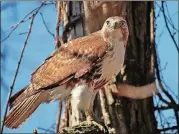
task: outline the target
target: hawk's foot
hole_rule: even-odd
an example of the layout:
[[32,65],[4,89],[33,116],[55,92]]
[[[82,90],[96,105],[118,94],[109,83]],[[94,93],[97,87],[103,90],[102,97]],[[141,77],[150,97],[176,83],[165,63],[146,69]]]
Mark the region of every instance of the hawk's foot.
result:
[[85,110],[86,119],[87,121],[91,121],[95,120],[93,114],[94,113],[88,110]]

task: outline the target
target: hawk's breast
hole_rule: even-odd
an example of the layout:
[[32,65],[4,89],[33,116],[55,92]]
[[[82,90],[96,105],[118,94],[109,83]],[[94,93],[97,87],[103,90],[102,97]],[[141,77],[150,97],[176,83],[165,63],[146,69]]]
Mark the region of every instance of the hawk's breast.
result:
[[107,81],[111,79],[112,76],[116,76],[120,71],[123,65],[124,60],[125,50],[124,45],[119,44],[115,44],[113,49],[107,53],[102,62],[102,66],[101,71],[102,75],[100,76],[102,77],[107,80]]

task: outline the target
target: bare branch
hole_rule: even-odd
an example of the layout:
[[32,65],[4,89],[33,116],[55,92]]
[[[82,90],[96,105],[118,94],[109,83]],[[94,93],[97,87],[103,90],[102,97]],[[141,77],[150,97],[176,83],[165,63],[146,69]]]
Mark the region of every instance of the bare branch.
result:
[[65,100],[65,114],[64,118],[65,116],[64,121],[65,122],[64,125],[66,127],[70,126],[69,125],[69,114],[70,110],[69,112],[70,107],[69,109],[70,105],[70,99],[69,98]]
[[39,127],[37,128],[46,132],[45,133],[47,132],[52,133],[56,133],[54,131],[47,129]]
[[169,102],[168,106],[160,106],[154,107],[154,110],[163,110],[174,109],[178,111],[179,111],[179,104],[173,105],[175,104],[170,104]]
[[29,37],[31,33],[32,27],[34,20],[35,17],[38,12],[37,10],[36,12],[32,14],[31,20],[27,36],[25,40],[23,48],[21,52],[20,59],[19,59],[16,71],[11,85],[10,88],[10,90],[8,94],[7,101],[5,109],[4,118],[2,123],[1,134],[3,131],[5,118],[7,114],[8,110],[8,106],[9,100],[11,96],[13,89],[17,76],[19,69],[22,59],[24,51],[26,47]]
[[[162,84],[161,78],[160,75],[159,66],[158,57],[156,49],[156,45],[152,48],[154,48],[154,65],[156,72],[156,74],[158,81],[160,89],[162,89],[162,90],[166,96],[170,99],[171,103],[170,103],[164,99],[163,98],[161,95],[162,94],[158,94],[159,99],[163,101],[164,102],[169,105],[169,104],[173,107],[173,105],[176,105],[176,103],[172,96],[167,91]],[[172,109],[174,110],[174,113],[175,115],[178,128],[178,132],[179,130],[179,117],[178,113],[176,109]],[[165,12],[163,2],[162,3],[163,13],[165,20],[166,25],[168,28],[168,24],[165,17],[165,13],[163,12]],[[174,38],[173,35],[172,37]],[[176,47],[178,48],[177,45]],[[171,35],[171,32],[170,33]]]
[[171,126],[173,127],[162,128],[164,129],[159,129],[160,132],[171,130],[178,129],[178,126]]
[[23,35],[29,33],[27,32],[22,32],[24,33],[19,33],[19,35]]
[[56,37],[55,35],[56,39],[56,44],[55,42],[56,46],[56,49],[60,47],[62,43],[61,41],[62,41],[59,35],[59,30],[61,19],[61,11],[60,2],[62,1],[57,1],[56,6],[57,19],[56,24]]
[[165,12],[164,3],[162,0],[162,5],[163,13],[162,11],[164,18],[165,24],[170,35],[170,37],[171,37],[178,52],[179,52],[179,48],[177,44],[177,43],[174,38],[174,34],[172,34],[170,28],[169,28],[166,16]]
[[170,16],[169,11],[167,4],[167,2],[165,2],[166,7],[168,15],[168,19],[167,17],[168,21],[172,27],[175,31],[179,32],[179,31],[174,25]]
[[50,31],[45,21],[42,13],[40,12],[41,17],[44,25],[48,33],[55,39],[55,37],[53,33],[51,32]]
[[19,26],[21,24],[31,19],[34,13],[37,14],[38,12],[43,6],[51,4],[52,3],[48,3],[48,4],[45,2],[43,2],[40,6],[34,9],[25,16],[20,22],[15,25],[11,26],[12,30],[11,31],[1,42],[1,43],[8,39],[11,35]]
[[[168,18],[166,14],[165,15],[166,18],[169,23],[176,32],[179,32],[179,31],[174,25],[169,15],[168,7],[166,1],[165,4],[166,2],[166,7],[168,15]],[[156,1],[155,3],[158,7],[160,9],[156,17],[156,18],[160,16],[160,12],[162,11],[163,13],[163,9]],[[176,12],[175,11],[175,13],[176,13]]]

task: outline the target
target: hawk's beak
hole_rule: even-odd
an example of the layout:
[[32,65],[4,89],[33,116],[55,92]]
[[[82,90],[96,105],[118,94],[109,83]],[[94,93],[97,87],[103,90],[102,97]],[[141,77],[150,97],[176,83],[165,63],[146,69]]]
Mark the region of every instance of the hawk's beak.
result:
[[118,27],[118,23],[116,22],[112,24],[111,28],[116,29]]

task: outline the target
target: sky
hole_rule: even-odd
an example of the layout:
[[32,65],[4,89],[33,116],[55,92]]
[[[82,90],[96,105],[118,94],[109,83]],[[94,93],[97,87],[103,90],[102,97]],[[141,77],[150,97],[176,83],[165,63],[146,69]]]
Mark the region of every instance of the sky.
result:
[[[13,94],[28,84],[30,80],[30,75],[49,55],[53,50],[55,50],[53,38],[49,34],[45,28],[41,18],[40,14],[38,14],[35,19],[32,29],[32,34],[31,34],[26,48],[23,57],[22,61],[16,81],[14,87]],[[6,102],[9,89],[10,86],[17,67],[17,63],[19,59],[26,36],[26,34],[20,35],[18,34],[21,33],[27,32],[29,25],[29,21],[21,25],[6,41],[1,44],[1,51],[2,55],[1,64],[1,118],[2,119],[4,112]],[[164,68],[167,62],[166,69],[162,70],[163,78],[167,84],[175,94],[178,94],[178,54],[174,45],[167,31],[163,18],[161,13],[156,22],[157,24],[156,42],[158,45],[157,49],[159,54],[160,60],[161,68]],[[2,2],[1,7],[1,40],[5,38],[11,30],[11,26],[18,23],[26,14],[38,6],[39,6],[40,2],[34,1],[25,2]],[[4,130],[5,133],[22,133],[32,132],[33,129],[39,127],[48,128],[55,124],[58,105],[58,102],[53,102],[49,104],[42,104],[34,113],[19,129],[15,129],[11,130],[6,128]],[[45,20],[51,32],[54,33],[55,31],[56,15],[56,11],[54,5],[48,5],[39,11],[42,12]],[[172,19],[177,29],[178,29],[178,2],[168,2],[169,11]],[[178,43],[178,33],[176,33],[175,38]],[[45,132],[43,131],[38,129],[38,132]],[[159,36],[162,31],[163,33],[161,37]],[[171,114],[170,110],[167,114]],[[158,10],[156,7],[156,14]]]

